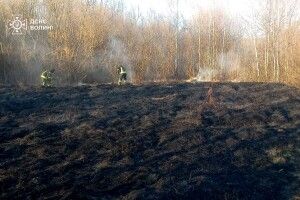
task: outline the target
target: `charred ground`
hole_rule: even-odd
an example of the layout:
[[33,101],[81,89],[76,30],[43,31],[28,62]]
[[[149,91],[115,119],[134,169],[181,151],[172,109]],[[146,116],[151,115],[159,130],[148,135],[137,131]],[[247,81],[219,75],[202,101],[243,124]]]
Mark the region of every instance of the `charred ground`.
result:
[[[54,88],[47,89],[35,88],[0,87],[0,185],[1,199],[169,199],[292,199],[299,197],[300,135],[300,90],[279,84],[226,83],[222,84],[184,84],[131,86],[117,87],[112,85]],[[212,99],[207,98],[210,86],[212,90]]]

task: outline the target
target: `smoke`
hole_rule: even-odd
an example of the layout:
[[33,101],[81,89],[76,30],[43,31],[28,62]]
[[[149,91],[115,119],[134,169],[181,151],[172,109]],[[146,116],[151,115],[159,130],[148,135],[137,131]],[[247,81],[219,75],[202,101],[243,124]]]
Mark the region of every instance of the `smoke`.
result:
[[[119,39],[115,37],[111,37],[109,45],[110,49],[110,55],[109,53],[110,58],[109,58],[112,62],[113,64],[114,62],[113,67],[117,68],[116,67],[121,65],[125,67],[126,71],[127,71],[128,81],[131,82],[133,81],[133,73],[132,64],[129,58],[125,44]],[[114,68],[113,70],[115,70]]]
[[34,76],[32,79],[32,81],[33,79],[35,84],[40,82],[40,74],[43,69],[49,69],[54,67],[49,64],[46,64],[47,58],[48,53],[49,55],[50,50],[49,46],[42,41],[32,40],[27,43],[27,48],[31,54],[30,59],[27,63],[27,66],[29,66],[29,73]]
[[200,68],[197,76],[195,79],[196,81],[201,82],[222,81],[237,81],[241,79],[241,78],[236,76],[238,69],[239,71],[240,65],[240,59],[238,55],[234,50],[231,50],[225,53],[220,53],[217,57],[217,66],[213,67],[214,68],[208,67],[204,67]]
[[[129,58],[127,49],[123,41],[116,37],[109,37],[106,42],[106,48],[101,50],[96,50],[93,54],[91,60],[84,65],[90,65],[90,67],[86,69],[86,75],[84,79],[84,83],[107,83],[116,82],[118,78],[117,71],[117,67],[121,65],[124,66],[127,72],[128,80],[131,83],[133,79],[133,70],[131,62]],[[79,85],[85,84],[80,82]]]
[[8,77],[11,83],[16,84],[26,84],[33,85],[40,84],[40,74],[43,68],[48,68],[52,66],[48,65],[45,65],[45,60],[50,50],[47,44],[46,44],[40,40],[34,39],[34,35],[31,36],[33,37],[22,40],[18,38],[9,38],[11,43],[15,46],[20,47],[13,50],[15,51],[11,51],[7,49],[5,50],[9,52],[9,55],[3,56],[3,59],[0,64],[6,65],[7,73],[5,74],[7,77],[3,77],[3,81]]
[[[232,74],[233,74],[239,70],[240,66],[240,58],[238,54],[233,50],[231,48],[231,50],[225,53],[220,53],[218,57],[218,62],[220,71],[222,78],[223,79],[227,79],[231,80]],[[239,77],[235,77],[235,79],[237,78]]]
[[199,69],[198,76],[197,74],[196,80],[200,82],[208,82],[213,81],[214,78],[217,74],[218,73],[217,70],[211,69],[207,67],[206,67]]

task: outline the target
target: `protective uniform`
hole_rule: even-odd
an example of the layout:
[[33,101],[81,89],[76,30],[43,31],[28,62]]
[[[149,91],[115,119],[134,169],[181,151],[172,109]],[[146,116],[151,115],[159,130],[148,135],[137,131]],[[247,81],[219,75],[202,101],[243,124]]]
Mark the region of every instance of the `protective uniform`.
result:
[[119,76],[118,85],[125,84],[127,80],[127,73],[124,67],[123,66],[119,66],[118,68],[118,72]]
[[42,86],[47,87],[51,87],[53,84],[53,76],[54,70],[48,71],[49,70],[44,70],[46,71],[42,72],[41,77],[42,82]]

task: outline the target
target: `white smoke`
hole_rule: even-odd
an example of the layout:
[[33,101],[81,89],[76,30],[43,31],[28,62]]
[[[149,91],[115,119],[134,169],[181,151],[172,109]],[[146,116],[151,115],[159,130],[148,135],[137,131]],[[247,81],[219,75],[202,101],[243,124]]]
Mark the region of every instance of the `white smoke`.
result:
[[115,37],[112,37],[110,40],[110,46],[109,44],[110,50],[110,58],[109,58],[114,64],[113,68],[114,67],[121,65],[124,66],[127,72],[127,77],[129,82],[132,82],[133,78],[133,71],[131,62],[129,58],[125,44],[119,39]]
[[126,47],[122,40],[116,37],[110,37],[107,41],[107,48],[100,50],[96,50],[90,62],[92,67],[87,72],[87,78],[84,80],[90,83],[111,83],[117,81],[117,67],[121,65],[124,66],[127,72],[127,77],[129,82],[132,82],[133,72],[132,65],[128,55]]
[[240,59],[238,55],[234,50],[231,50],[225,53],[220,53],[217,57],[217,66],[210,67],[206,66],[200,68],[198,72],[197,76],[187,81],[192,82],[203,82],[224,81],[237,81],[241,80],[240,77],[236,77],[237,71],[239,70],[240,66]]
[[213,69],[210,69],[206,67],[204,68],[200,68],[197,76],[196,79],[199,82],[210,82],[214,80],[214,78],[218,73],[218,71]]
[[[220,53],[218,57],[218,62],[221,75],[224,78],[229,77],[237,71],[239,70],[240,64],[240,59],[238,55],[234,50],[231,50],[225,53]],[[237,78],[236,76],[235,78]]]

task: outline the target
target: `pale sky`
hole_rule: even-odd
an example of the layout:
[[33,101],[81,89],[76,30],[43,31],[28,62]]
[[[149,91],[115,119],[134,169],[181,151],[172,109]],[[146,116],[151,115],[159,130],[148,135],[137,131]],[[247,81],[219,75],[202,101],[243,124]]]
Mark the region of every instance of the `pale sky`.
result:
[[[208,9],[213,6],[213,2],[215,2],[215,7],[223,7],[230,15],[237,16],[241,15],[243,16],[247,16],[251,14],[251,3],[254,0],[179,0],[179,10],[182,15],[187,19],[191,18],[200,8],[204,9]],[[152,10],[162,15],[167,15],[171,12],[171,8],[173,11],[176,5],[176,0],[124,0],[127,7],[135,9],[135,11],[138,7],[140,11],[145,17],[149,11]]]

